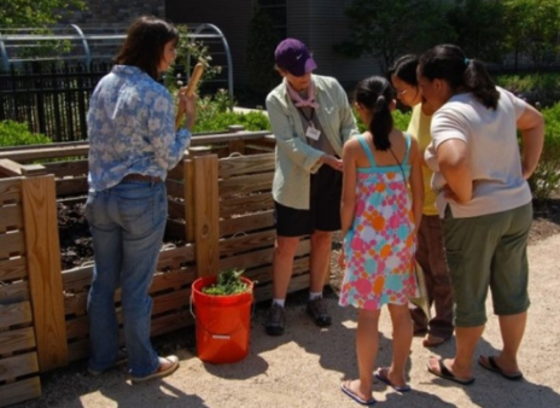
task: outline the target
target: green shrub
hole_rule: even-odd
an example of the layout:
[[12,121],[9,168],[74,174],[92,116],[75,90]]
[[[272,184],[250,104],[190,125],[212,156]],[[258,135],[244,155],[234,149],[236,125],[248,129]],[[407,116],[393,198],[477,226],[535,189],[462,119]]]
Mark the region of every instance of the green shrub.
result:
[[545,138],[543,151],[539,163],[535,172],[529,181],[534,197],[538,199],[544,199],[549,198],[552,193],[560,188],[560,102],[551,107],[542,111],[545,121]]
[[500,86],[506,89],[524,99],[532,105],[545,107],[549,107],[560,101],[560,74],[556,73],[548,73],[544,74],[508,75],[501,75],[496,78],[496,83]]
[[[395,109],[393,112],[394,127],[405,132],[408,127],[411,117],[411,111],[405,112]],[[367,127],[361,120],[358,114],[354,110],[354,115],[357,121],[359,131],[362,133],[366,131]]]
[[249,131],[270,130],[270,123],[268,117],[264,112],[258,111],[252,111],[247,113],[233,112],[229,111],[221,112],[215,111],[212,115],[207,114],[199,115],[196,122],[194,130],[196,133],[227,130],[228,126],[233,125],[239,125],[244,126],[245,130]]
[[21,123],[9,120],[7,121],[0,121],[0,146],[9,146],[30,145],[52,143],[51,139],[43,135],[30,132],[26,123]]

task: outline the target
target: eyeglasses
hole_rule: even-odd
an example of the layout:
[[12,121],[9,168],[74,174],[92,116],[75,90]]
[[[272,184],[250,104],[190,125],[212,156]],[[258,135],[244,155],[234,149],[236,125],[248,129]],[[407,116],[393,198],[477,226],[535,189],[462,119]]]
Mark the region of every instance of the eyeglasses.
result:
[[396,90],[396,94],[398,97],[402,96],[408,92],[410,90],[408,89],[405,89],[401,90]]

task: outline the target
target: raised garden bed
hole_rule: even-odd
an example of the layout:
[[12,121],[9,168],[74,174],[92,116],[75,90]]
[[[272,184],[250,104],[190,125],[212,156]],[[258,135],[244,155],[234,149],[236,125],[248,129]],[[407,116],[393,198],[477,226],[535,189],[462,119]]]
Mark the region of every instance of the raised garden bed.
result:
[[[82,213],[87,191],[87,143],[69,143],[42,147],[0,149],[0,182],[8,186],[0,190],[0,199],[11,204],[13,184],[46,184],[50,192],[36,190],[34,194],[21,194],[22,209],[32,197],[49,212],[46,219],[33,210],[28,211],[8,209],[19,214],[14,225],[4,226],[7,230],[0,238],[0,248],[16,248],[17,244],[35,245],[35,257],[43,263],[39,266],[26,257],[29,251],[28,247],[4,254],[0,261],[0,313],[14,297],[4,296],[3,292],[18,293],[18,288],[25,287],[18,309],[28,309],[27,318],[7,327],[0,327],[0,372],[7,372],[0,380],[1,388],[5,377],[11,384],[19,378],[27,379],[45,371],[88,356],[88,325],[86,302],[92,272],[90,234]],[[197,277],[213,275],[224,269],[234,268],[245,269],[247,278],[259,282],[255,289],[256,301],[272,297],[271,264],[275,233],[273,226],[273,203],[270,191],[274,168],[273,139],[264,132],[245,132],[237,130],[233,132],[195,137],[189,155],[170,173],[167,181],[169,212],[165,241],[150,291],[154,301],[152,316],[152,335],[156,336],[192,324],[189,308],[190,286]],[[15,371],[9,357],[20,350],[1,353],[7,341],[1,334],[14,328],[35,329],[34,345],[26,346],[38,362],[23,374]],[[290,292],[308,286],[309,241],[305,241],[300,247],[296,261]],[[14,395],[24,398],[34,398],[41,389],[37,377],[34,393],[23,385]],[[30,224],[39,230],[30,236],[23,226]],[[27,283],[36,272],[40,277],[33,286]],[[120,296],[117,292],[114,303],[118,311],[120,305]],[[7,391],[0,389],[0,400],[4,401]],[[18,267],[21,273],[12,272]]]

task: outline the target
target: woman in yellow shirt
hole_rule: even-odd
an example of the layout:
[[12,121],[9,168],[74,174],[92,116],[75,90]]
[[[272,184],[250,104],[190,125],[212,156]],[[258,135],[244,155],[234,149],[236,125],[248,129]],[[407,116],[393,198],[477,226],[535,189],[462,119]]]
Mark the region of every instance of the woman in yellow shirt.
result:
[[[414,333],[418,335],[427,333],[423,341],[424,347],[435,347],[441,345],[453,335],[453,322],[451,286],[446,264],[441,226],[436,205],[436,194],[431,188],[432,172],[424,163],[422,167],[425,188],[424,197],[423,215],[418,235],[418,248],[416,254],[416,259],[424,271],[429,304],[435,306],[435,315],[429,320],[421,308],[416,307],[410,311],[414,324]],[[418,57],[412,54],[408,54],[398,58],[389,71],[390,77],[398,98],[402,104],[413,107],[413,114],[407,132],[417,139],[422,153],[431,141],[430,128],[432,114],[422,102],[422,97],[416,77],[416,71],[418,64]]]

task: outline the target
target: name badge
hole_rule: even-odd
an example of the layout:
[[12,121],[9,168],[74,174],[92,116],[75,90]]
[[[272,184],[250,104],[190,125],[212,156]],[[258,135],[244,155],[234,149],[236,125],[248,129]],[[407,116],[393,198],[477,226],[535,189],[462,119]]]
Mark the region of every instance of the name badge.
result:
[[308,127],[306,132],[306,136],[316,141],[319,140],[321,133],[319,130],[311,126],[309,127]]

